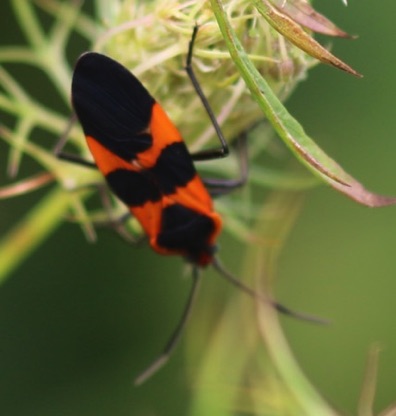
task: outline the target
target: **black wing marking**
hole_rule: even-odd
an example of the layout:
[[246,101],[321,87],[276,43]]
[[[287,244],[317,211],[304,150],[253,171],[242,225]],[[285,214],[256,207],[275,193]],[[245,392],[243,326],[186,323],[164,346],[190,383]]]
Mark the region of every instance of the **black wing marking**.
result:
[[192,161],[184,142],[175,142],[164,148],[158,158],[154,167],[142,170],[137,172],[125,169],[117,169],[107,174],[106,177],[108,184],[113,191],[124,203],[130,207],[142,206],[147,202],[157,202],[164,196],[169,196],[176,192],[177,188],[183,187],[189,183],[192,178],[197,174]]
[[148,127],[151,117],[152,108],[155,101],[137,78],[119,63],[101,54],[90,52],[82,55],[75,66],[72,83],[72,102],[85,134],[94,138],[105,147],[123,159],[128,160],[134,159],[136,154],[150,148],[153,138],[147,133],[141,133]]
[[215,228],[215,224],[209,216],[199,213],[180,204],[174,204],[163,209],[162,214],[162,221],[161,230],[157,238],[157,244],[168,249],[180,251],[187,253],[189,260],[195,263],[199,261],[202,254],[211,254],[214,248],[207,243]]

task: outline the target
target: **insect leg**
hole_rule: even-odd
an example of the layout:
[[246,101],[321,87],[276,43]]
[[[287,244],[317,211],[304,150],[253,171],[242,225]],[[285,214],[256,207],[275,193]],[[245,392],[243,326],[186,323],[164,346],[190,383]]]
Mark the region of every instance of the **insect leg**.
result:
[[143,233],[137,235],[127,228],[126,222],[131,218],[131,213],[127,211],[120,215],[114,217],[113,212],[113,208],[108,187],[102,183],[96,185],[98,190],[102,205],[107,216],[107,219],[100,221],[93,221],[94,226],[101,227],[107,227],[113,229],[119,237],[127,243],[137,245],[141,243],[147,239],[147,236]]
[[68,161],[73,163],[88,167],[89,168],[97,169],[96,163],[86,160],[78,155],[70,154],[72,153],[63,152],[63,149],[66,144],[69,137],[70,132],[72,128],[77,121],[77,117],[74,112],[70,117],[69,121],[62,135],[53,149],[55,156],[62,160]]
[[229,154],[229,149],[220,127],[207,99],[203,92],[201,87],[195,75],[192,64],[193,49],[199,26],[195,25],[189,45],[185,69],[191,81],[193,86],[201,101],[212,123],[220,142],[221,147],[217,148],[203,150],[190,155],[194,161],[199,161],[215,159],[224,157]]
[[212,197],[215,197],[227,194],[238,188],[242,187],[246,182],[248,178],[248,158],[247,137],[244,132],[239,139],[235,142],[235,146],[238,147],[239,164],[240,172],[239,177],[234,179],[214,178],[204,178],[202,179],[209,192]]
[[[109,219],[104,221],[94,221],[93,224],[97,226],[108,227],[113,228],[118,235],[124,240],[129,243],[137,244],[146,239],[145,235],[138,236],[134,235],[125,228],[125,223],[131,216],[130,212],[128,211],[116,218],[112,218],[112,208],[107,186],[102,183],[94,183],[85,185],[83,187],[93,187],[98,190],[103,207],[107,214]],[[53,149],[55,156],[62,160],[89,168],[93,169],[97,169],[96,163],[86,160],[78,155],[65,152],[62,151],[67,142],[71,129],[77,121],[77,117],[74,112],[70,117],[66,128]]]

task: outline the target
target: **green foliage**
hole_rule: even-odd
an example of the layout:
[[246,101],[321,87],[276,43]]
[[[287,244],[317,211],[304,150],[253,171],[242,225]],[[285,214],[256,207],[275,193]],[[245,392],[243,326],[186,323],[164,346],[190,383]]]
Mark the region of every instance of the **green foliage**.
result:
[[[95,190],[86,185],[103,182],[98,174],[57,160],[48,144],[36,132],[50,134],[55,143],[67,126],[69,114],[43,104],[39,97],[32,96],[7,66],[13,64],[37,67],[54,87],[62,104],[68,107],[71,66],[65,54],[76,35],[93,49],[108,53],[129,67],[142,79],[180,128],[191,149],[201,148],[214,138],[206,116],[183,71],[185,56],[193,25],[197,22],[200,26],[194,63],[207,95],[227,135],[234,138],[248,128],[250,135],[250,183],[242,195],[218,201],[216,206],[225,219],[226,231],[248,246],[246,258],[239,252],[238,261],[244,264],[242,274],[250,278],[250,284],[270,295],[280,250],[299,213],[303,191],[311,188],[322,181],[364,205],[379,206],[394,204],[396,200],[371,193],[337,164],[309,137],[296,119],[290,115],[282,103],[314,63],[299,48],[342,69],[357,73],[321,46],[302,28],[299,20],[304,2],[232,1],[213,1],[179,2],[174,0],[145,2],[96,0],[95,14],[81,9],[78,1],[38,0],[12,0],[12,6],[20,28],[26,39],[26,46],[1,46],[0,51],[0,110],[5,116],[0,125],[0,135],[9,150],[7,173],[15,181],[0,188],[0,198],[25,197],[28,192],[40,190],[40,200],[0,239],[0,283],[5,279],[68,218],[78,222],[89,239],[96,239],[92,221],[108,213],[87,209]],[[188,408],[188,415],[226,415],[249,414],[306,416],[339,415],[326,402],[299,369],[282,332],[277,316],[268,305],[257,304],[255,314],[245,298],[226,306],[214,329],[209,319],[194,324],[203,338],[209,340],[204,358],[191,379],[195,387]],[[369,367],[358,416],[371,415],[375,388],[376,363],[374,359]],[[211,163],[201,168],[204,173],[231,176],[236,170],[236,161],[232,157],[222,163]],[[76,125],[70,133],[70,141],[75,152],[87,156],[87,151],[80,129]],[[35,162],[34,173],[26,179],[18,179],[26,156]],[[286,149],[273,139],[272,129],[276,132],[297,159],[312,172],[290,161]],[[187,353],[194,357],[200,344],[194,336],[187,339]],[[319,21],[328,28],[334,26],[313,11],[309,23],[316,29]],[[300,31],[295,46],[287,42],[274,28],[293,41],[296,27]],[[241,339],[245,342],[241,351],[234,351]],[[209,312],[201,304],[199,318]],[[391,415],[395,408],[389,408],[382,416]],[[117,201],[113,201],[115,211],[122,209]],[[41,13],[50,28],[44,29]],[[266,122],[251,128],[264,118]]]

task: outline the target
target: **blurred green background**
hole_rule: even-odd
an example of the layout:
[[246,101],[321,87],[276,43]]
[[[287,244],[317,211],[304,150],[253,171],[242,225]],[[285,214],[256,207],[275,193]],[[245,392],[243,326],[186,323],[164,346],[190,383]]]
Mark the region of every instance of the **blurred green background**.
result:
[[[178,317],[187,293],[190,281],[181,278],[183,267],[181,259],[159,258],[147,248],[131,249],[110,232],[101,231],[97,245],[87,243],[78,227],[66,222],[49,240],[24,263],[0,289],[0,414],[9,416],[96,415],[188,415],[190,389],[185,386],[183,344],[177,351],[168,365],[148,383],[137,389],[132,387],[133,377],[161,348]],[[287,305],[332,319],[333,325],[323,328],[284,319],[284,327],[294,353],[308,377],[333,406],[348,414],[355,413],[369,347],[378,341],[382,347],[375,409],[382,409],[396,399],[396,301],[395,255],[396,239],[396,207],[373,210],[359,206],[327,187],[320,187],[308,193],[303,209],[280,260],[276,290],[277,298]],[[396,5],[394,1],[351,0],[347,9],[337,0],[317,0],[314,6],[344,29],[360,37],[356,40],[331,40],[334,53],[365,75],[359,80],[326,66],[317,66],[289,100],[287,106],[316,141],[347,170],[373,191],[396,195],[396,154],[394,97],[396,90],[395,25]],[[14,200],[0,202],[0,232],[4,231],[40,197],[39,193]],[[12,19],[8,2],[0,2],[1,44],[24,42]],[[205,277],[199,303],[205,306],[205,292],[218,297],[220,304],[231,292],[223,281]],[[234,264],[240,247],[225,234],[221,239],[222,257],[225,264]],[[4,166],[6,146],[0,143],[0,160]],[[195,317],[188,329],[189,334],[194,332]],[[197,332],[196,336],[202,346],[206,344]],[[3,168],[0,177],[3,184],[5,172]],[[43,85],[38,84],[31,87],[41,90]]]

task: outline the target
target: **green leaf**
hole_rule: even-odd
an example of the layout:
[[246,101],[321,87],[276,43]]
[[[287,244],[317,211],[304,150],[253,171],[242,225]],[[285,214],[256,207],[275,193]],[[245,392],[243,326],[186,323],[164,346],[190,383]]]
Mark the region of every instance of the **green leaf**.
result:
[[282,12],[301,25],[315,32],[330,36],[334,36],[346,38],[352,38],[354,37],[339,28],[332,22],[324,16],[319,13],[308,3],[302,0],[287,1],[281,0],[273,0],[274,5],[279,9],[280,8]]
[[365,375],[362,388],[358,408],[358,416],[374,416],[373,410],[377,382],[378,362],[380,348],[377,344],[371,348],[368,359]]
[[259,73],[245,52],[234,31],[223,8],[221,0],[211,0],[212,6],[221,31],[232,58],[252,95],[275,130],[285,143],[300,161],[308,167],[311,171],[325,182],[352,199],[366,206],[375,207],[396,204],[396,198],[374,194],[367,190],[355,179],[347,173],[332,159],[324,153],[306,133],[296,119],[291,116],[273,92],[267,83]]
[[268,0],[254,0],[253,3],[259,12],[268,22],[271,26],[296,46],[310,55],[324,63],[329,64],[335,67],[358,77],[362,77],[362,75],[328,51],[315,40],[294,20],[287,15],[281,10],[272,5]]

